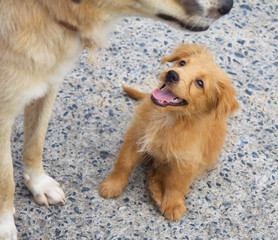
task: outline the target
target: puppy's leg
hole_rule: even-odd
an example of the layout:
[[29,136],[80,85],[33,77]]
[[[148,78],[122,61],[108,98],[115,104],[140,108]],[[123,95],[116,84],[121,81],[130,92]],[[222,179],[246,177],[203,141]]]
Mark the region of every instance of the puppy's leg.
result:
[[14,210],[14,204],[13,206],[15,185],[13,177],[13,168],[10,147],[10,142],[11,132],[13,120],[11,119],[4,119],[0,118],[0,239],[14,240],[17,238],[16,229],[13,216]]
[[134,138],[134,131],[132,126],[127,132],[124,142],[117,160],[114,165],[114,169],[110,175],[105,180],[101,182],[99,192],[102,197],[107,198],[111,198],[119,196],[128,182],[129,175],[136,164],[141,158],[141,154],[137,152],[137,148],[136,141]]
[[56,86],[49,89],[46,95],[40,98],[33,101],[25,107],[24,114],[24,148],[23,152],[24,168],[24,179],[26,184],[28,188],[31,192],[36,202],[41,205],[57,204],[65,202],[65,196],[63,191],[57,182],[46,174],[44,173],[42,163],[42,158],[43,146],[49,120],[52,108],[56,93]]
[[154,167],[153,165],[148,174],[147,180],[146,182],[149,193],[150,198],[154,201],[157,206],[160,207],[162,202],[163,194],[164,191],[163,186],[163,182],[167,175],[165,175],[167,166],[166,165],[162,165],[164,166]]
[[[189,186],[193,178],[192,170],[187,169],[184,172],[184,169],[180,169],[177,167],[172,167],[168,169],[168,175],[164,182],[164,190],[162,202],[160,208],[160,210],[166,219],[177,221],[183,216],[186,211],[184,200],[184,194],[189,190]],[[165,173],[160,174],[166,174]]]

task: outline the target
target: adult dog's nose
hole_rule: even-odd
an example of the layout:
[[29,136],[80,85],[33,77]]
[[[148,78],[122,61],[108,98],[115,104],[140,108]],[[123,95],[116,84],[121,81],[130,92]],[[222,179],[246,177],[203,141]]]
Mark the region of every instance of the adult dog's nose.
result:
[[166,75],[166,82],[175,83],[177,83],[179,80],[179,76],[175,71],[171,70],[167,72]]
[[221,0],[220,2],[222,3],[219,9],[218,8],[218,12],[222,15],[224,15],[230,12],[230,11],[233,6],[233,0]]

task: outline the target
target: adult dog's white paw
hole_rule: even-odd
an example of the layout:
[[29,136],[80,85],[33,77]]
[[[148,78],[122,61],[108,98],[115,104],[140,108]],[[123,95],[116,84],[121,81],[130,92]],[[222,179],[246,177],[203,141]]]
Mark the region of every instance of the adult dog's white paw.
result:
[[63,204],[66,202],[65,197],[65,195],[58,182],[55,181],[55,180],[44,173],[38,176],[32,175],[34,174],[29,174],[25,172],[24,177],[25,183],[32,194],[35,201],[37,203],[40,205],[44,205],[48,207],[49,207],[49,204]]
[[9,212],[11,213],[6,213],[2,215],[0,215],[0,240],[16,240],[17,238],[17,231],[14,222],[13,212]]

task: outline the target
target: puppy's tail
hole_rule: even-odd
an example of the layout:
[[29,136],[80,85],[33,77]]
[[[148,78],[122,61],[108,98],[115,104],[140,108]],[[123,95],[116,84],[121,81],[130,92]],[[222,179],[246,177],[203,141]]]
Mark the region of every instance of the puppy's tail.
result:
[[136,100],[140,100],[146,97],[147,96],[149,95],[146,93],[141,92],[134,89],[129,88],[124,86],[122,86],[123,90],[127,93],[128,96]]

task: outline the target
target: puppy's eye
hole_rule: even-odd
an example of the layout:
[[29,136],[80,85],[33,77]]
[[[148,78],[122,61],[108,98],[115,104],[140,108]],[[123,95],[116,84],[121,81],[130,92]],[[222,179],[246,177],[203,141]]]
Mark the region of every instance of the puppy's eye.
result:
[[202,80],[199,79],[198,78],[195,82],[198,87],[202,89],[204,89],[204,84]]
[[180,66],[182,67],[186,65],[186,62],[184,61],[180,61],[179,63],[179,67]]

